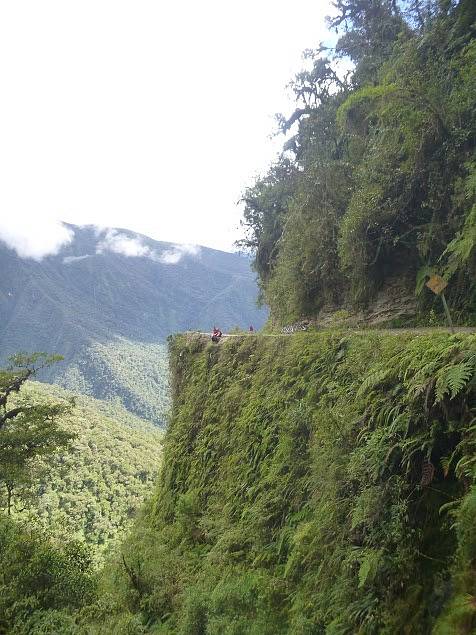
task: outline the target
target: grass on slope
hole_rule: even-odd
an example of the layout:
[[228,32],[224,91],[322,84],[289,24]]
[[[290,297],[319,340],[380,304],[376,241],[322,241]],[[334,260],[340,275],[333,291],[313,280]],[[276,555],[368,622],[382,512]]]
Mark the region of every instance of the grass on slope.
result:
[[[122,537],[141,506],[145,496],[149,494],[160,464],[162,434],[154,425],[131,414],[118,404],[104,402],[85,396],[76,396],[76,406],[71,414],[63,419],[64,428],[77,434],[72,450],[56,458],[46,480],[33,489],[31,508],[19,514],[20,518],[28,515],[55,536],[65,535],[85,540],[93,549],[99,559],[107,548],[111,547]],[[22,393],[33,398],[37,404],[44,401],[63,401],[73,394],[56,386],[32,382],[24,387]]]
[[476,336],[443,334],[388,336],[370,333],[355,335],[339,333],[297,335],[291,338],[231,338],[218,347],[194,337],[179,337],[172,345],[174,409],[165,443],[163,467],[157,492],[122,548],[124,559],[110,566],[101,591],[101,603],[94,608],[95,625],[87,632],[158,633],[189,635],[349,635],[394,635],[398,633],[450,635],[473,633],[476,626],[476,488],[475,484]]

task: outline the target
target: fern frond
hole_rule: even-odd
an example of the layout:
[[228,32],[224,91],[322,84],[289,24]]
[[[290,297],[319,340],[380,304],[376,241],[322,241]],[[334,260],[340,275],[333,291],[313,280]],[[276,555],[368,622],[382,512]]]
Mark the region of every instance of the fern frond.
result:
[[472,359],[459,363],[459,364],[444,368],[438,378],[436,385],[436,404],[442,401],[446,394],[450,394],[451,399],[455,398],[463,389],[472,377],[474,373],[474,361]]
[[439,515],[441,515],[449,510],[454,510],[454,508],[459,506],[461,503],[462,499],[456,499],[458,500],[451,501],[442,505],[439,509]]
[[388,368],[384,369],[380,369],[375,372],[370,374],[362,383],[357,392],[357,396],[361,396],[371,389],[375,387],[379,384],[383,382],[391,373],[391,369]]
[[474,467],[469,467],[476,463],[476,457],[470,457],[466,455],[460,459],[455,467],[455,472],[458,478],[460,478],[463,476],[471,477],[473,474]]
[[382,554],[382,550],[369,549],[361,563],[358,575],[359,581],[358,587],[361,588],[368,582],[371,582],[374,578],[377,572],[380,562]]

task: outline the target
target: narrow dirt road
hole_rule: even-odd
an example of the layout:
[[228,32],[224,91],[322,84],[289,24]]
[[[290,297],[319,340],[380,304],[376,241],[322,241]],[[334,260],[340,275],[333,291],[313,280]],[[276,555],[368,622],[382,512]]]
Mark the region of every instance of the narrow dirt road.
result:
[[[453,330],[448,327],[419,327],[415,328],[372,329],[342,329],[342,332],[354,335],[363,335],[372,333],[396,335],[412,333],[416,335],[427,335],[433,333],[437,334],[440,333],[454,334],[463,333],[469,334],[476,333],[476,327],[455,327]],[[300,333],[324,333],[329,332],[329,329],[324,329],[320,330],[299,330],[288,333],[263,333],[257,332],[247,333],[249,332],[224,334],[223,333],[222,338],[262,337],[288,337]],[[205,336],[211,338],[211,333],[192,331],[188,331],[184,334]]]

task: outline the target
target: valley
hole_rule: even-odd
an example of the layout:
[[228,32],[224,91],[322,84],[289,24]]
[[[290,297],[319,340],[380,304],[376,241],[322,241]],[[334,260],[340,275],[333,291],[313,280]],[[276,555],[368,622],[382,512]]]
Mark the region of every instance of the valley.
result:
[[62,355],[65,363],[43,373],[40,379],[101,399],[118,400],[133,413],[153,421],[160,427],[164,427],[168,405],[167,386],[166,338],[172,333],[190,329],[210,330],[216,322],[227,330],[252,323],[258,328],[264,324],[268,310],[256,306],[258,290],[248,257],[205,248],[181,246],[156,241],[127,230],[68,226],[74,239],[57,254],[38,261],[22,258],[0,242],[0,269],[4,274],[0,279],[0,352],[4,364],[9,355],[21,351],[45,351]]

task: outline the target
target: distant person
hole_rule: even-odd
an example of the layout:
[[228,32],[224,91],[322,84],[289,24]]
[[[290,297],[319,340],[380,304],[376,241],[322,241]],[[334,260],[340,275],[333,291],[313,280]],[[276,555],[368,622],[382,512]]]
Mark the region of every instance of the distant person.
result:
[[254,328],[253,325],[250,325],[249,328],[249,332],[252,333],[254,332]]
[[215,326],[214,326],[212,334],[212,338],[211,338],[214,343],[217,343],[223,335],[221,330]]

